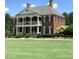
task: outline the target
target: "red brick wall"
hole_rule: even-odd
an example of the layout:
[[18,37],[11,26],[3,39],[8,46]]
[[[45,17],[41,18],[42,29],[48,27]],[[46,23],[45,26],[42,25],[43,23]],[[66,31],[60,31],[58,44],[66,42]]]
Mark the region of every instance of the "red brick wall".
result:
[[60,27],[65,25],[65,18],[63,18],[56,16],[52,16],[52,31],[55,33]]

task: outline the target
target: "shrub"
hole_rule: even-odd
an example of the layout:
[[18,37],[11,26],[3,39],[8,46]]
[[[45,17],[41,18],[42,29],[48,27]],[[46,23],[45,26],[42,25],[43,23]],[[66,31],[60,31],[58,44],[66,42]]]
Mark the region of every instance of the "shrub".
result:
[[21,32],[16,33],[16,36],[14,37],[19,38],[23,37],[23,34]]
[[70,24],[67,28],[62,31],[61,31],[57,33],[54,34],[57,35],[59,38],[59,36],[68,37],[73,37],[73,26],[71,25]]
[[10,31],[6,31],[5,33],[5,37],[9,37],[8,38],[12,37],[12,33]]
[[64,34],[67,35],[72,35],[73,33],[73,26],[71,25],[65,29]]
[[32,34],[31,33],[25,34],[24,38],[25,37],[26,38],[31,37]]
[[43,34],[42,37],[44,37],[49,38],[53,36],[52,34]]
[[53,37],[64,37],[64,35],[59,33],[54,33]]
[[37,34],[37,38],[43,37],[42,36],[41,32],[40,34]]

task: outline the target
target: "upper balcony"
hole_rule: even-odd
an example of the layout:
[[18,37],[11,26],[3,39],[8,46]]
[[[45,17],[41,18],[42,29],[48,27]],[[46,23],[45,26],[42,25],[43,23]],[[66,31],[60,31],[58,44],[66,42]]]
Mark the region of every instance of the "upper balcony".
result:
[[33,22],[28,21],[26,22],[18,22],[17,25],[41,25],[42,24],[41,21],[31,21]]
[[42,26],[42,18],[41,17],[37,17],[35,16],[31,18],[30,17],[22,18],[18,18],[16,22],[16,26]]

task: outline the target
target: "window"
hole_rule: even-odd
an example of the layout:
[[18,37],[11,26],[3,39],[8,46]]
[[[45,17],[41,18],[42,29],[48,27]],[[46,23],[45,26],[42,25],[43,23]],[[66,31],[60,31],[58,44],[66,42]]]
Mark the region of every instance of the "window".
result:
[[20,19],[17,21],[22,22],[22,18],[18,18]]
[[42,27],[39,27],[39,32],[42,32]]
[[49,27],[46,27],[45,29],[45,33],[48,34],[49,34]]

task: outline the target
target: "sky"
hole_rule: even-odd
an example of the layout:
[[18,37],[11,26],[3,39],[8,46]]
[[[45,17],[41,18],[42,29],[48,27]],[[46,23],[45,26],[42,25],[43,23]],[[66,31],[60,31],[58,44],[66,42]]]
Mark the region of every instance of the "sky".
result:
[[[30,7],[44,6],[48,4],[49,0],[5,0],[5,12],[8,13],[12,16],[14,16],[23,9],[24,9],[27,3],[29,3],[33,6]],[[57,11],[61,13],[66,12],[68,13],[73,11],[73,0],[54,0],[54,7]]]

